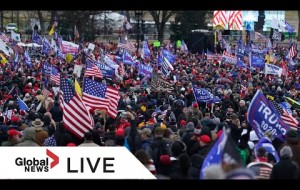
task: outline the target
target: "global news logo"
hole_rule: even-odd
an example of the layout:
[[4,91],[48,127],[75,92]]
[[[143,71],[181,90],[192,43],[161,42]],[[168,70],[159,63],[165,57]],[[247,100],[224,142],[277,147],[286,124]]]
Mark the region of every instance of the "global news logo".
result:
[[[15,164],[20,167],[24,167],[24,171],[27,172],[49,172],[49,169],[51,169],[55,167],[59,162],[59,157],[48,149],[46,149],[46,157],[43,159],[30,158],[22,157],[17,157],[15,160]],[[54,161],[52,161],[49,166],[49,158],[50,158]]]

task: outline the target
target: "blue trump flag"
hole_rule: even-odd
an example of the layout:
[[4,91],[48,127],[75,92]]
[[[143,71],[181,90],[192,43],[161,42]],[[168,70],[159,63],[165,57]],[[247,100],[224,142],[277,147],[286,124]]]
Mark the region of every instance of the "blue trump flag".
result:
[[262,69],[264,69],[265,65],[265,61],[264,58],[259,57],[251,55],[250,57],[251,57],[250,61],[251,67],[256,67]]
[[114,78],[115,74],[115,69],[110,67],[107,65],[103,63],[94,62],[94,63],[101,71],[103,75],[104,76],[108,78]]
[[48,55],[51,49],[51,46],[49,41],[45,38],[43,38],[42,43],[42,52]]
[[126,64],[130,65],[135,64],[134,60],[133,60],[132,56],[128,51],[124,50],[123,55],[123,63]]
[[140,64],[139,71],[140,74],[146,77],[152,78],[152,74],[153,68],[151,66],[143,65],[145,64]]
[[162,54],[164,58],[165,56],[167,60],[172,64],[176,61],[176,55],[173,55],[171,52],[166,50],[162,50]]
[[259,89],[254,96],[249,106],[247,114],[247,120],[254,130],[259,138],[263,137],[265,132],[267,131],[271,131],[274,137],[278,136],[279,137],[285,135],[286,133],[290,128],[281,118],[279,114]]
[[249,68],[243,61],[238,58],[237,61],[237,67],[240,68],[245,68],[249,69]]
[[200,171],[200,179],[204,179],[205,177],[205,170],[208,169],[206,168],[212,164],[221,164],[223,153],[223,152],[228,135],[223,131],[222,135],[220,137],[211,149],[208,154],[205,158],[203,162],[202,167]]
[[162,62],[163,58],[162,55],[159,54],[157,57],[157,62],[158,66],[161,66],[163,61]]
[[31,68],[33,66],[31,60],[30,56],[29,55],[28,51],[27,49],[24,53],[24,60],[26,64],[27,65]]
[[28,111],[29,109],[27,105],[26,105],[24,101],[22,101],[18,96],[17,100],[19,108],[19,110],[23,110]]
[[142,55],[145,60],[146,58],[149,59],[150,57],[150,52],[147,41],[144,41],[143,44]]
[[295,29],[286,21],[285,22],[285,28],[289,33],[293,33]]
[[51,64],[47,63],[49,62],[44,62],[43,66],[42,73],[46,75],[50,75],[52,70]]
[[221,100],[216,96],[215,96],[207,90],[202,88],[198,88],[195,86],[193,86],[193,90],[195,97],[196,100],[200,102],[211,103],[219,102]]
[[42,39],[38,33],[34,30],[32,36],[32,40],[33,42],[38,44],[41,45],[42,45]]

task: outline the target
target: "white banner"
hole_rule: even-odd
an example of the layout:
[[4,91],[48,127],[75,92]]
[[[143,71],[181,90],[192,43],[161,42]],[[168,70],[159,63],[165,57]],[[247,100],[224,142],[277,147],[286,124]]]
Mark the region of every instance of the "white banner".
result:
[[265,74],[279,75],[277,76],[281,77],[282,73],[282,68],[279,67],[275,65],[271,64],[269,64],[265,63]]
[[2,50],[6,56],[9,56],[14,53],[13,49],[8,46],[4,41],[3,42],[1,38],[0,41],[0,50]]
[[0,179],[156,179],[152,173],[124,147],[45,147],[0,147],[1,156],[0,159]]
[[72,53],[78,53],[79,44],[78,46],[77,44],[67,41],[62,41],[62,52],[63,54]]
[[95,44],[89,43],[88,45],[88,49],[92,50],[93,51],[95,47]]
[[75,63],[73,73],[74,74],[78,77],[80,77],[82,69],[82,65],[76,65]]

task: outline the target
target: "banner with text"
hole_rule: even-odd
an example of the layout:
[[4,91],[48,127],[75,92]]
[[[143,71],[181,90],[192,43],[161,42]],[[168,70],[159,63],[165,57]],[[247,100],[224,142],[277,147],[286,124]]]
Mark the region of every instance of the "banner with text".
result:
[[0,168],[0,179],[156,179],[152,173],[124,147],[50,147],[52,148],[44,147],[1,147]]
[[252,100],[248,109],[247,120],[254,130],[259,138],[263,137],[265,132],[268,131],[268,130],[272,132],[273,136],[277,136],[284,135],[286,134],[286,132],[291,128],[286,124],[284,122],[279,115],[279,114],[273,107],[263,94],[262,92],[258,90]]

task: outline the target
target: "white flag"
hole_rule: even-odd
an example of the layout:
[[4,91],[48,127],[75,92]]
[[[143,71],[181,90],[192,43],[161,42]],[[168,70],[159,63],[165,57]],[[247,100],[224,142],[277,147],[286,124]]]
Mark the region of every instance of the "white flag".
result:
[[280,78],[282,74],[282,68],[272,64],[269,64],[265,63],[265,74],[278,75]]
[[17,41],[17,42],[21,42],[21,39],[20,34],[18,34],[13,31],[11,31],[11,39]]

